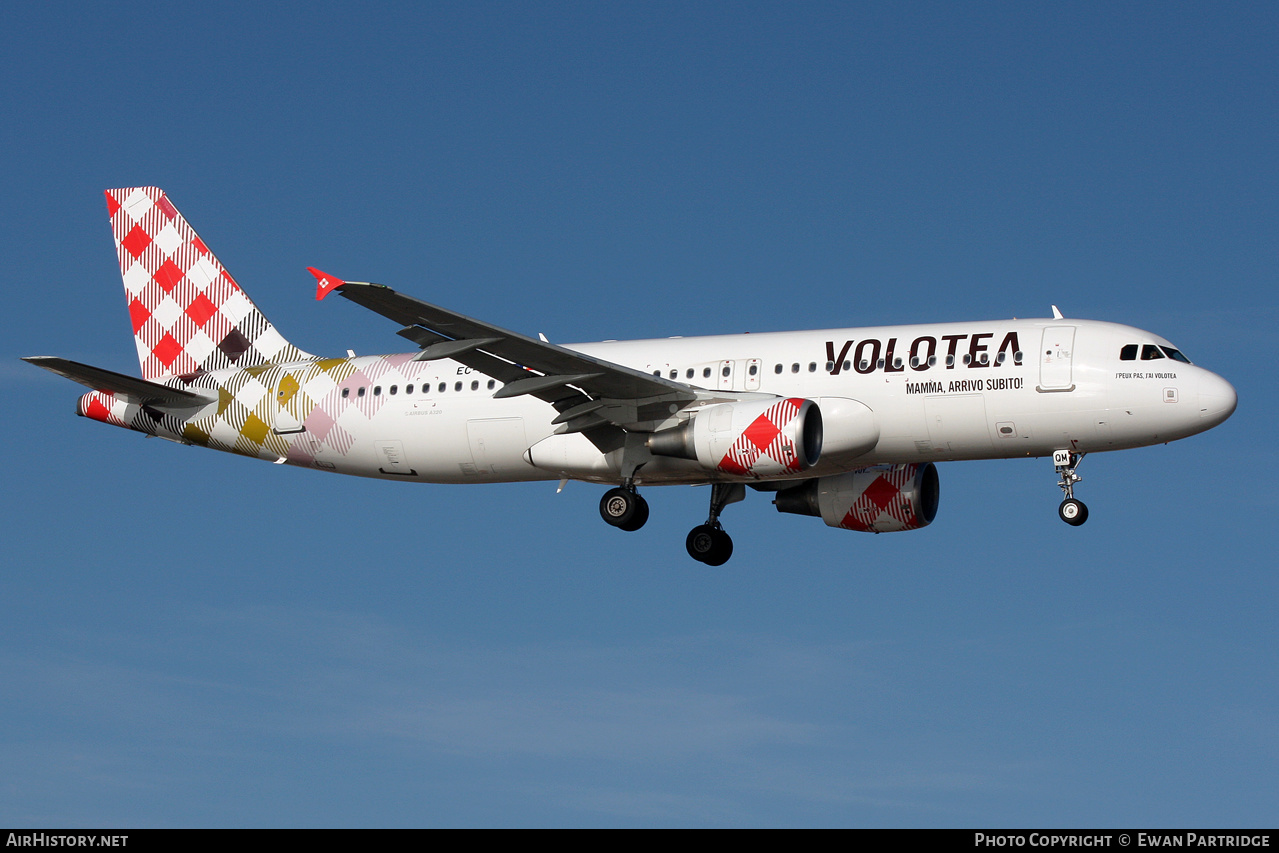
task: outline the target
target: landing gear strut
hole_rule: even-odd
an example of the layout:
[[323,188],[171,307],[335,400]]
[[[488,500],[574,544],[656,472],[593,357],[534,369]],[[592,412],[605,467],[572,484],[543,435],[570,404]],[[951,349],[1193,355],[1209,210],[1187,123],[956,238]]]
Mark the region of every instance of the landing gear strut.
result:
[[1055,469],[1060,476],[1059,486],[1065,494],[1065,498],[1059,507],[1059,517],[1065,522],[1073,526],[1083,525],[1088,517],[1088,509],[1084,503],[1074,498],[1073,491],[1074,485],[1083,479],[1075,472],[1084,455],[1066,450],[1054,451],[1053,458]]
[[690,556],[702,563],[713,566],[723,565],[731,556],[733,551],[732,540],[722,527],[718,519],[723,510],[728,504],[743,500],[745,496],[745,485],[738,484],[713,484],[710,505],[710,512],[706,523],[693,528],[686,540],[686,547]]
[[627,482],[621,487],[611,489],[605,493],[600,502],[600,514],[604,521],[624,531],[636,531],[645,524],[649,516],[649,508],[646,500],[639,495],[633,483]]

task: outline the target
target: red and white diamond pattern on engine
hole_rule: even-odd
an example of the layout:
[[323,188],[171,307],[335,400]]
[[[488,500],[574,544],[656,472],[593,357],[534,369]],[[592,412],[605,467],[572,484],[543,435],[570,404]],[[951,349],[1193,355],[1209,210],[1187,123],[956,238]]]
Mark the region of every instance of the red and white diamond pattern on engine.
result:
[[787,427],[798,418],[804,399],[788,398],[775,403],[758,416],[738,437],[716,468],[722,472],[739,476],[765,476],[803,470],[803,463],[792,439],[787,433]]
[[287,342],[256,308],[159,188],[152,187],[106,190],[107,203],[143,377],[151,379],[231,368],[302,360],[310,357]]
[[916,517],[911,501],[902,497],[901,493],[914,479],[919,467],[915,465],[900,465],[891,467],[870,480],[860,495],[856,498],[838,526],[845,529],[866,532],[887,529],[908,530],[924,526],[928,523]]

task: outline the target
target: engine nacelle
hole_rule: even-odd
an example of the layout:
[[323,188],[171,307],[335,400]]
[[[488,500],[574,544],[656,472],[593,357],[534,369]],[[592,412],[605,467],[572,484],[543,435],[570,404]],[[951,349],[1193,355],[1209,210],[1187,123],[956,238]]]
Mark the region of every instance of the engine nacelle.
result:
[[705,469],[738,476],[767,477],[800,472],[813,467],[820,458],[823,439],[823,423],[820,409],[813,401],[800,398],[716,404],[702,409],[680,427],[654,433],[647,442],[653,455],[692,459]]
[[798,487],[779,492],[773,502],[780,512],[819,516],[828,526],[866,532],[891,532],[917,529],[928,525],[935,517],[939,500],[939,478],[932,462],[922,464],[880,465],[811,480]]

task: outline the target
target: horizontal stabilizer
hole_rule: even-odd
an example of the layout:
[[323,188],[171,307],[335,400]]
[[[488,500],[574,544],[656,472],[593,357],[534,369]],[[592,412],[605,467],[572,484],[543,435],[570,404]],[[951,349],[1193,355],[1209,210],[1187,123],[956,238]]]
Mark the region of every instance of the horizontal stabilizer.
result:
[[216,401],[216,397],[197,392],[175,388],[57,357],[47,356],[22,358],[27,362],[60,375],[96,391],[101,391],[136,400],[140,405],[156,405],[173,408],[190,408],[203,406]]

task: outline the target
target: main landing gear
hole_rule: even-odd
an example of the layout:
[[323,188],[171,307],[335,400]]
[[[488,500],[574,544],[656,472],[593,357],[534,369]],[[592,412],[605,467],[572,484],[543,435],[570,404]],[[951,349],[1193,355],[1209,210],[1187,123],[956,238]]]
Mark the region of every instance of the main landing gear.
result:
[[[709,516],[705,523],[694,528],[686,538],[686,550],[695,560],[714,567],[724,564],[733,554],[733,542],[719,522],[719,516],[728,504],[742,501],[745,496],[745,485],[737,484],[712,484]],[[607,490],[600,502],[600,513],[605,522],[626,532],[640,529],[649,518],[649,508],[646,500],[640,496],[632,482],[626,482],[622,486]]]
[[1059,507],[1059,517],[1069,525],[1078,526],[1086,522],[1088,515],[1088,509],[1084,503],[1074,498],[1073,491],[1074,485],[1083,479],[1075,472],[1084,455],[1066,450],[1054,451],[1053,459],[1055,469],[1060,476],[1059,486],[1066,496]]
[[605,493],[600,502],[600,514],[604,521],[624,531],[635,531],[640,529],[649,518],[649,509],[647,501],[639,495],[633,483],[628,482],[621,487],[611,489]]
[[733,550],[732,540],[722,527],[718,519],[724,508],[730,503],[741,501],[745,496],[745,486],[739,483],[733,484],[713,484],[710,505],[710,512],[707,522],[692,529],[686,539],[686,547],[688,552],[694,559],[707,565],[716,566],[722,565],[731,557]]

